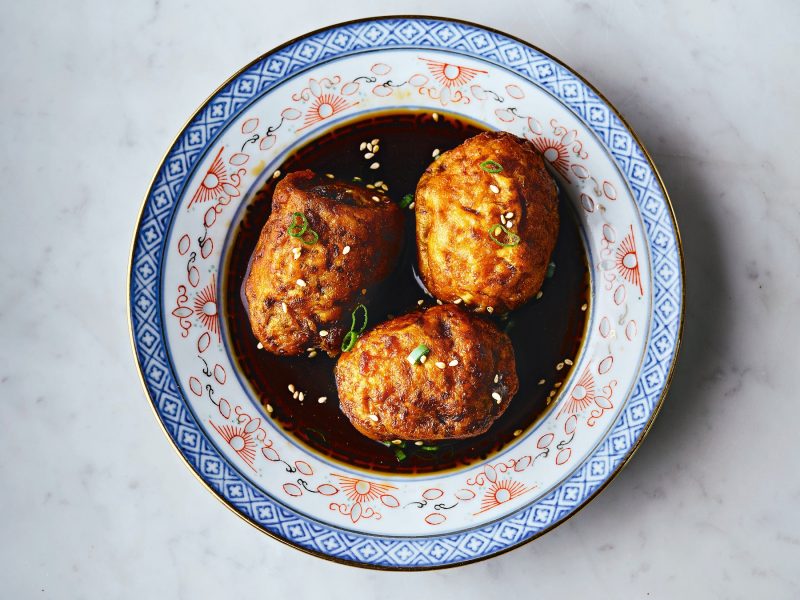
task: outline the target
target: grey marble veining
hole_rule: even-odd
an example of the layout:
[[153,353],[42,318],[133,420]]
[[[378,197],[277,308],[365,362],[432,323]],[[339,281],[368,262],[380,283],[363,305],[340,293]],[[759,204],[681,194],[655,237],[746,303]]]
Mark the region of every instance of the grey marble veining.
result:
[[[495,597],[500,591],[533,597],[664,598],[800,598],[800,473],[795,429],[800,315],[800,173],[796,145],[800,132],[800,84],[798,80],[800,5],[793,2],[501,2],[358,2],[252,3],[109,2],[105,1],[9,3],[0,22],[0,124],[3,130],[0,217],[0,392],[4,408],[0,422],[0,509],[2,595],[12,598],[232,597],[257,594],[275,597]],[[128,340],[125,291],[129,243],[143,194],[163,152],[197,104],[234,71],[265,50],[313,28],[363,15],[427,12],[457,16],[504,30],[547,49],[586,76],[621,110],[655,158],[673,200],[684,239],[688,288],[684,346],[670,395],[646,443],[616,481],[577,516],[539,540],[503,556],[453,571],[412,574],[370,572],[328,563],[285,547],[245,524],[207,493],[175,454],[153,418],[138,381]]]

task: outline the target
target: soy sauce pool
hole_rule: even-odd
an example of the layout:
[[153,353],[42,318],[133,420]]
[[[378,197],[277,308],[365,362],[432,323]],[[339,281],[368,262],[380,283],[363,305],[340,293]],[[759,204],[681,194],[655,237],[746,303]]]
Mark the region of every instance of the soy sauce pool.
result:
[[[584,247],[567,199],[560,198],[561,227],[552,261],[556,266],[553,276],[545,281],[541,296],[504,318],[494,318],[497,325],[508,332],[515,350],[520,389],[507,410],[484,435],[464,440],[428,442],[421,447],[410,441],[401,446],[385,446],[360,435],[339,408],[334,375],[335,360],[324,356],[279,357],[257,348],[258,341],[252,333],[242,292],[250,257],[270,212],[272,192],[279,178],[270,178],[249,203],[235,233],[223,278],[224,315],[235,361],[273,420],[292,437],[326,457],[363,469],[398,474],[426,473],[462,467],[491,457],[541,418],[571,369],[563,361],[576,358],[586,326],[589,281]],[[416,188],[417,181],[431,161],[435,150],[446,151],[484,130],[477,124],[450,116],[406,111],[380,114],[345,124],[297,149],[279,168],[282,174],[307,168],[348,180],[359,176],[365,185],[383,182],[390,187],[388,193],[396,202]],[[370,327],[395,316],[419,309],[418,300],[425,299],[423,307],[434,304],[415,280],[416,255],[413,210],[406,210],[405,248],[397,268],[383,287],[391,292],[373,299],[369,314]],[[362,144],[378,138],[379,151],[367,159]],[[305,395],[301,403],[287,388],[291,384]]]

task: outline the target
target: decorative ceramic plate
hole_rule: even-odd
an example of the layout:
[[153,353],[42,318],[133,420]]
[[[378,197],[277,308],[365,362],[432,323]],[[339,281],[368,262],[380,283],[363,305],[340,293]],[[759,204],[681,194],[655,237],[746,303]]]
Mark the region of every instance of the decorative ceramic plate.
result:
[[[589,84],[562,63],[520,40],[476,25],[438,18],[388,17],[338,25],[306,35],[263,56],[231,78],[192,117],[164,158],[144,202],[132,249],[129,295],[132,338],[144,385],[165,431],[194,472],[228,507],[261,530],[304,551],[345,563],[388,569],[417,569],[450,566],[490,557],[529,541],[564,521],[595,496],[625,464],[647,432],[663,400],[676,359],[683,317],[683,273],[679,235],[666,191],[647,153],[616,111]],[[542,152],[574,217],[588,271],[585,326],[577,353],[560,365],[548,365],[547,405],[540,416],[498,448],[466,464],[411,473],[381,471],[323,452],[276,419],[264,398],[237,361],[223,297],[229,258],[237,231],[257,192],[300,147],[352,122],[399,111],[468,122],[526,137]]]

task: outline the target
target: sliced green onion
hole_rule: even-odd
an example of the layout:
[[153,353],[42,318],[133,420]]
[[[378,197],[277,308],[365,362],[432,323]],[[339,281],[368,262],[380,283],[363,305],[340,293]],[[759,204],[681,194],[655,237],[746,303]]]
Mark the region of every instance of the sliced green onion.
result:
[[319,237],[317,233],[312,229],[307,229],[301,238],[302,242],[307,245],[313,245],[318,241]]
[[552,278],[554,274],[556,268],[556,264],[554,262],[550,262],[547,267],[547,269],[545,277],[548,278]]
[[[294,212],[291,217],[292,219],[288,230],[289,236],[300,238],[305,233],[308,227],[308,222],[305,216],[299,212]],[[297,221],[298,217],[300,220],[299,224]]]
[[408,362],[413,365],[419,363],[420,358],[430,352],[430,348],[423,344],[419,344],[407,357]]
[[414,200],[414,195],[412,194],[406,194],[402,199],[399,204],[400,208],[407,208]]
[[439,446],[432,446],[424,445],[419,448],[422,450],[430,452],[435,452],[439,450]]
[[[512,247],[517,246],[520,242],[520,237],[501,224],[494,224],[487,231],[494,242],[500,246],[505,247]],[[496,237],[496,232],[498,228],[508,237],[506,242],[502,241]]]
[[503,167],[497,162],[493,160],[487,160],[480,163],[480,167],[486,172],[491,174],[498,173],[503,171]]
[[[355,308],[352,313],[352,318],[351,331],[360,334],[364,332],[367,327],[368,321],[368,313],[367,308],[362,304],[358,304]],[[356,329],[357,318],[357,314],[360,308],[363,310],[363,323],[360,329]]]
[[407,455],[406,454],[403,450],[398,447],[394,447],[394,453],[398,462],[401,462],[406,459]]
[[341,348],[342,352],[347,352],[351,350],[355,345],[358,339],[359,334],[351,330],[346,333],[343,340]]

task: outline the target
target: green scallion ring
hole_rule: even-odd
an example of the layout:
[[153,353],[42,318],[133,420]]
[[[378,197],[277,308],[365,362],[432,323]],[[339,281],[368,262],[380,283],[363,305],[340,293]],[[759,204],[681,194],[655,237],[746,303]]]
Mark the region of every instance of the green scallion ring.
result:
[[[306,218],[302,213],[298,212],[294,212],[291,217],[292,219],[290,226],[288,228],[288,232],[290,236],[299,238],[303,236],[306,231],[308,227],[308,222]],[[300,220],[300,224],[296,222],[297,218],[301,219]]]
[[547,267],[545,278],[552,278],[555,272],[556,266],[555,262],[550,262]]
[[[352,318],[351,331],[355,332],[359,335],[364,332],[367,326],[368,322],[368,312],[366,307],[362,304],[358,304],[355,308],[352,313]],[[356,329],[357,317],[357,313],[359,309],[363,309],[363,323],[360,329]]]
[[351,350],[355,345],[359,336],[356,332],[351,330],[345,334],[342,344],[341,348],[342,352],[347,352]]
[[412,194],[406,194],[402,199],[399,204],[400,208],[407,208],[414,200],[414,195]]
[[419,344],[407,357],[408,362],[413,365],[417,364],[422,356],[426,355],[430,352],[430,348],[423,344]]
[[[503,225],[501,224],[494,224],[487,231],[494,242],[500,246],[505,247],[513,247],[518,245],[521,240],[519,236],[512,232]],[[498,228],[507,235],[508,241],[504,242],[497,238],[495,232]]]
[[491,174],[498,173],[503,171],[503,167],[497,162],[493,160],[487,160],[480,163],[480,167],[486,172]]
[[318,241],[319,237],[317,233],[312,229],[308,228],[304,233],[301,238],[302,242],[307,245],[313,245]]

